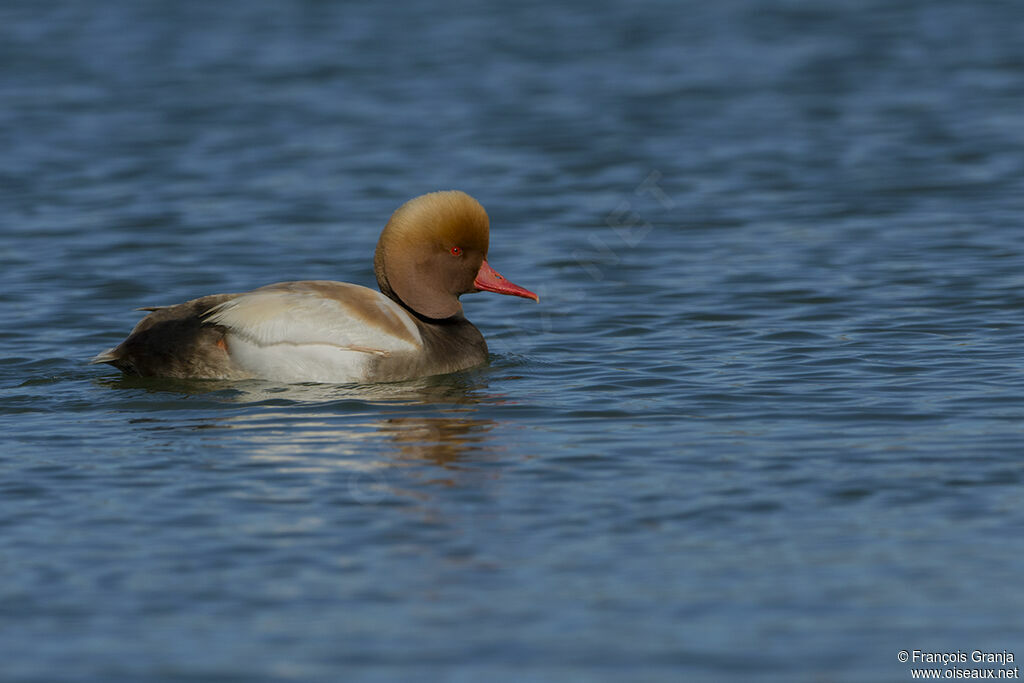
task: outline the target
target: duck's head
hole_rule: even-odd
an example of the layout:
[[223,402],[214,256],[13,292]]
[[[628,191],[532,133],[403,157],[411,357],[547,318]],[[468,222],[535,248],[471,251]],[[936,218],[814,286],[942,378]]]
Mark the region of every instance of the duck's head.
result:
[[407,202],[394,212],[381,234],[376,249],[374,263],[378,284],[382,292],[423,317],[434,319],[444,319],[460,314],[462,310],[458,297],[463,294],[481,291],[489,291],[539,300],[537,295],[506,280],[486,262],[489,242],[489,219],[483,207],[472,197],[462,191],[439,191],[419,196]]

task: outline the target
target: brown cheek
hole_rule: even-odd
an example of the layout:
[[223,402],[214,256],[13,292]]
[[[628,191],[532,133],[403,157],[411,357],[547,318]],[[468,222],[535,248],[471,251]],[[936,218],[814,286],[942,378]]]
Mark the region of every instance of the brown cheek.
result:
[[465,268],[463,272],[465,291],[473,292],[477,291],[474,282],[484,260],[482,256],[476,255],[466,259]]

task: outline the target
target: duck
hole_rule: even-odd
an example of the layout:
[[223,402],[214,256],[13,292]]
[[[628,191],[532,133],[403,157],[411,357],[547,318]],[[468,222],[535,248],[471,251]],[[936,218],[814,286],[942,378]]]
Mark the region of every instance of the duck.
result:
[[481,203],[463,191],[451,190],[428,193],[407,201],[393,213],[380,234],[373,257],[378,290],[351,283],[321,280],[279,282],[241,293],[207,295],[174,305],[139,308],[148,312],[120,344],[95,356],[90,362],[111,365],[127,375],[164,378],[236,380],[255,379],[284,382],[355,383],[393,382],[456,372],[484,364],[489,352],[483,335],[465,316],[459,296],[483,291],[540,301],[538,295],[507,280],[487,262],[490,220]]

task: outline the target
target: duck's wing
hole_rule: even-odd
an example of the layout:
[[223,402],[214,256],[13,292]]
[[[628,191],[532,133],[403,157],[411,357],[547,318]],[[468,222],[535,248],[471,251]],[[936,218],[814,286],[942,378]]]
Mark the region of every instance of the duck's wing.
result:
[[97,355],[91,362],[111,364],[126,373],[134,375],[185,378],[239,378],[247,375],[233,366],[222,345],[223,329],[203,322],[202,317],[208,310],[236,296],[236,293],[207,296],[174,305],[141,308],[150,313],[139,321],[126,339],[116,346]]
[[205,322],[224,328],[227,351],[234,362],[257,377],[287,381],[361,381],[375,358],[420,351],[424,343],[413,318],[399,305],[379,292],[353,284],[327,281],[302,281],[273,284],[238,296],[212,307],[203,317]]

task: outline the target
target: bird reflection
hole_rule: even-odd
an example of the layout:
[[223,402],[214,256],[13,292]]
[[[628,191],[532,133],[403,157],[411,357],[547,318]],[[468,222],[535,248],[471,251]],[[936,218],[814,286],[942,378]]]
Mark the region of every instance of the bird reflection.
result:
[[[97,384],[119,390],[142,390],[148,393],[172,393],[208,398],[215,401],[237,403],[257,403],[268,400],[281,400],[305,403],[323,403],[345,399],[374,402],[420,404],[435,403],[475,403],[481,400],[477,393],[486,389],[485,369],[402,382],[369,384],[324,384],[314,383],[280,384],[258,380],[235,381],[152,378],[122,375],[95,379]],[[494,397],[485,395],[482,399],[489,400]]]
[[[290,474],[307,473],[348,476],[348,491],[357,502],[373,502],[387,495],[423,496],[422,484],[459,485],[486,475],[475,464],[497,459],[499,448],[489,434],[497,422],[479,416],[480,407],[504,403],[502,396],[487,392],[486,374],[479,371],[393,384],[355,385],[297,384],[285,385],[251,381],[241,382],[158,380],[122,376],[98,381],[114,389],[160,394],[160,403],[134,424],[137,428],[160,431],[163,440],[171,429],[203,430],[203,441],[211,449],[223,448],[230,453],[243,450],[250,461]],[[163,420],[157,407],[166,405],[166,393],[184,395],[193,399],[191,406],[206,414],[183,423],[179,411]],[[291,480],[282,480],[282,485],[292,485]]]
[[455,466],[464,459],[477,459],[489,451],[487,435],[495,423],[491,420],[469,417],[463,414],[440,417],[395,417],[382,421],[378,428],[379,432],[390,437],[394,446],[394,455],[400,459],[426,461],[445,468]]

